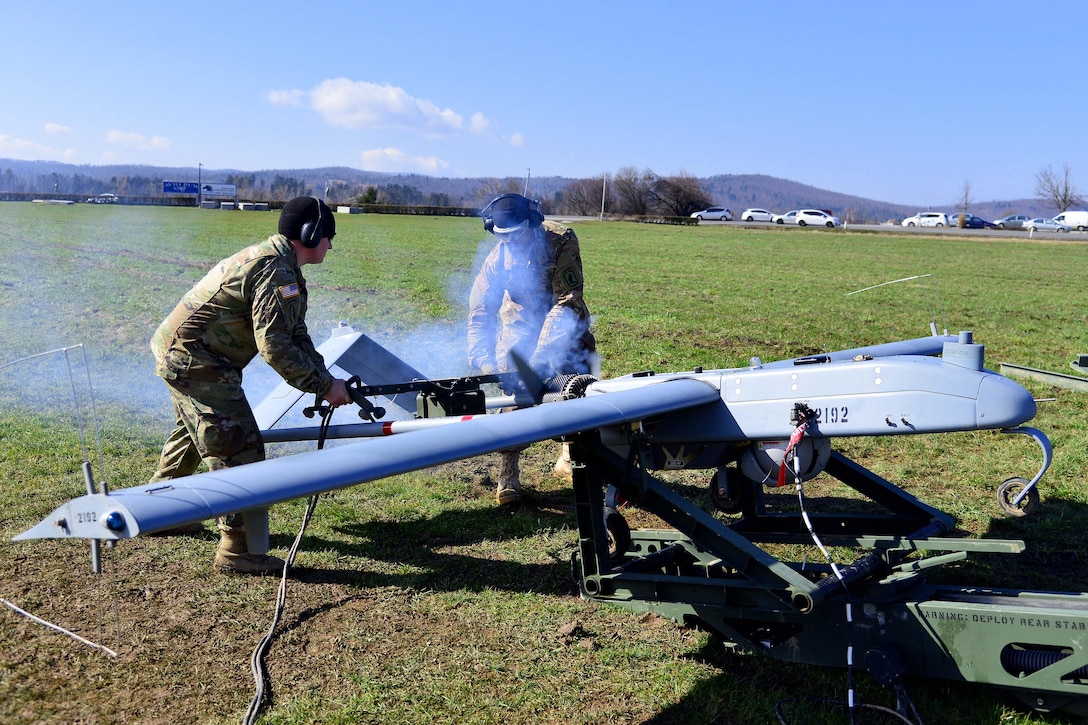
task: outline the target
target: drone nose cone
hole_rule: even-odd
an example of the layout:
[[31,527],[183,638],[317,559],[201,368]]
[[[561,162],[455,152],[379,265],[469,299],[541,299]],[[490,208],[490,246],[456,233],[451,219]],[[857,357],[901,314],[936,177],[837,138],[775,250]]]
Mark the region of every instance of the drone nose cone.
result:
[[979,388],[977,408],[977,421],[979,428],[990,429],[1013,427],[1032,419],[1036,414],[1036,404],[1030,392],[1018,384],[1000,375],[993,374],[985,376]]

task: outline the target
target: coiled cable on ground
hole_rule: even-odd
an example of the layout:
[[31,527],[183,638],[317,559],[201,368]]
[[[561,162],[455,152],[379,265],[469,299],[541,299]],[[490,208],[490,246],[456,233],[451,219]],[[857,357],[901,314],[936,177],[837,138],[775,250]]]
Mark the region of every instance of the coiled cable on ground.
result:
[[[287,580],[305,531],[315,509],[319,496],[316,494],[309,497],[300,529],[285,559],[277,596],[277,601],[271,625],[251,654],[250,664],[255,686],[255,690],[243,721],[243,725],[252,725],[256,720],[265,699],[265,685],[267,681],[267,675],[264,668],[264,658],[277,628],[285,606]],[[320,399],[315,409],[322,416],[319,428],[318,449],[323,448],[331,416],[332,408],[320,404]]]

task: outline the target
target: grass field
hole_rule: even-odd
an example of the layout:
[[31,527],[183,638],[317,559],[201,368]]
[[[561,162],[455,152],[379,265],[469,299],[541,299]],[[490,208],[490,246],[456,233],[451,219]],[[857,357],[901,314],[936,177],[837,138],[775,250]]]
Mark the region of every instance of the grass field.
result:
[[[13,723],[238,722],[253,693],[248,656],[271,622],[278,579],[220,577],[213,572],[214,525],[198,536],[133,539],[103,551],[103,574],[91,575],[87,545],[77,542],[9,540],[84,488],[80,464],[86,456],[114,489],[146,482],[172,423],[166,391],[154,376],[147,341],[176,301],[214,262],[275,229],[275,214],[86,205],[65,207],[0,204],[0,253],[8,262],[0,293],[0,598],[118,652],[112,658],[0,607],[0,721]],[[281,626],[268,654],[271,696],[262,723],[768,723],[785,696],[845,698],[846,673],[734,655],[704,633],[580,600],[568,568],[577,538],[570,489],[549,473],[557,448],[547,442],[530,448],[522,464],[527,503],[515,510],[496,510],[490,480],[497,458],[486,456],[323,496],[303,542]],[[1063,373],[1088,344],[1083,288],[1088,246],[1078,234],[1058,243],[1017,237],[986,239],[772,228],[688,227],[586,222],[576,224],[605,377],[637,371],[728,367],[927,334],[930,320],[953,332],[969,328],[987,348],[987,367],[1006,362]],[[956,518],[964,535],[1024,539],[1029,550],[1015,558],[981,555],[939,573],[947,582],[1088,591],[1088,499],[1083,474],[1088,458],[1088,401],[1083,393],[1024,381],[1042,403],[1035,422],[1054,442],[1055,461],[1041,484],[1043,505],[1032,518],[1006,519],[992,494],[999,481],[1038,470],[1039,450],[1027,438],[987,433],[849,440],[837,448]],[[463,372],[464,304],[483,234],[479,220],[340,215],[334,248],[323,266],[305,268],[311,291],[310,329],[318,343],[341,320],[383,341],[436,378]],[[911,677],[909,691],[928,723],[1059,723],[1062,717],[1033,715],[991,688]],[[272,545],[282,556],[301,524],[304,501],[272,509]],[[821,706],[790,714],[790,723],[847,723],[844,712]],[[860,700],[891,707],[895,697],[862,674],[857,677]],[[253,399],[275,382],[258,368],[248,378]],[[916,275],[933,275],[848,296],[848,292]],[[688,492],[706,484],[693,476],[677,481]],[[101,446],[91,422],[90,378]]]

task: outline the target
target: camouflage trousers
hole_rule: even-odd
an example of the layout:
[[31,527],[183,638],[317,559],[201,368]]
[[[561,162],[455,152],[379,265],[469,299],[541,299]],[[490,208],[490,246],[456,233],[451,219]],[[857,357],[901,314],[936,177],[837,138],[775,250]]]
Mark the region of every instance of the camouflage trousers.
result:
[[158,481],[194,474],[202,461],[212,470],[241,465],[265,459],[265,450],[258,426],[240,383],[200,381],[178,379],[165,382],[170,394],[176,419],[176,427],[164,444],[157,469],[151,481]]

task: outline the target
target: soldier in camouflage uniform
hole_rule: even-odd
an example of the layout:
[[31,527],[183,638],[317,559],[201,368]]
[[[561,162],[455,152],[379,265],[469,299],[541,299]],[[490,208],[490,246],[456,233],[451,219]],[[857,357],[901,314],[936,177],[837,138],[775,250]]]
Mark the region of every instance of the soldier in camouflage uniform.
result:
[[[499,238],[474,280],[469,302],[468,327],[469,363],[485,374],[514,370],[511,352],[526,361],[543,380],[561,374],[598,373],[595,340],[590,330],[590,313],[584,301],[582,267],[578,240],[573,230],[555,222],[545,220],[538,203],[518,194],[505,194],[496,198],[481,212],[486,230]],[[519,450],[501,451],[496,501],[500,506],[520,501]],[[555,468],[558,475],[570,478],[569,448],[565,444]]]
[[[156,331],[151,342],[158,376],[162,377],[171,395],[177,426],[164,445],[153,482],[193,474],[202,461],[212,470],[264,460],[265,451],[260,431],[242,388],[242,370],[258,353],[284,380],[301,391],[318,394],[334,407],[351,402],[345,382],[331,376],[306,329],[307,290],[300,266],[322,262],[335,234],[335,221],[330,209],[315,197],[299,197],[288,202],[282,210],[276,234],[220,262],[182,298]],[[214,565],[223,572],[264,573],[282,570],[283,561],[264,552],[248,551],[240,513],[219,518],[220,539]]]

